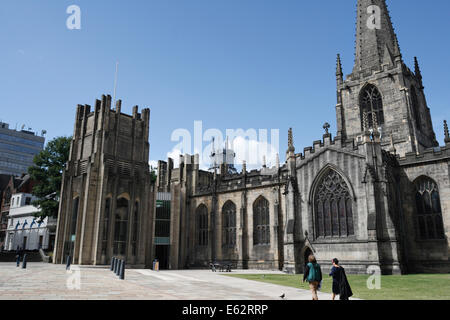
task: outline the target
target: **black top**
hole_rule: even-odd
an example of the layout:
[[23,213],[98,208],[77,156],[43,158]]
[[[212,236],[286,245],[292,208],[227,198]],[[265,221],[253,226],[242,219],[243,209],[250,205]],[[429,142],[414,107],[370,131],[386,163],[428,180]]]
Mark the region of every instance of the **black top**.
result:
[[341,275],[339,285],[340,296],[340,300],[348,300],[349,297],[353,296],[353,293],[349,284],[344,268],[340,267],[339,269],[341,269]]
[[333,277],[333,282],[339,283],[341,279],[342,273],[342,269],[341,267],[337,267],[333,266],[329,275]]

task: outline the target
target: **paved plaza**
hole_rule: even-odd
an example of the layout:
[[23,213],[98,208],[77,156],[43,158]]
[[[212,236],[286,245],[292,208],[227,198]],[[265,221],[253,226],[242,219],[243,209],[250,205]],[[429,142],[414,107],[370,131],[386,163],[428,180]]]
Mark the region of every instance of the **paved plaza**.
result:
[[[311,300],[311,295],[309,291],[288,287],[225,276],[219,272],[214,273],[209,270],[196,270],[156,271],[145,269],[126,269],[126,280],[121,280],[106,267],[78,266],[72,266],[70,271],[66,271],[64,265],[58,265],[43,263],[28,263],[27,268],[16,267],[15,263],[0,263],[0,300],[27,300],[31,299],[48,300],[192,300],[281,300],[280,296],[283,292],[288,300]],[[283,274],[278,271],[240,270],[232,273],[271,274]],[[318,292],[321,300],[331,299],[331,294]]]

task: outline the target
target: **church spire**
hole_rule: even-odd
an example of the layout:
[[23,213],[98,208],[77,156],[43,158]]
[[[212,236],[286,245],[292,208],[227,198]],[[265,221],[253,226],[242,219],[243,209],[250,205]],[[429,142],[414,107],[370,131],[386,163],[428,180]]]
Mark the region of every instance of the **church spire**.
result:
[[336,79],[339,85],[343,83],[343,74],[342,65],[340,57],[340,54],[337,54],[336,72]]
[[448,125],[446,120],[444,120],[444,134],[446,146],[448,144],[450,144],[450,137]]
[[293,141],[293,132],[291,127],[288,132],[288,148],[286,152],[286,159],[288,159],[295,156],[295,149]]
[[293,142],[293,132],[291,127],[288,131],[288,151],[295,151],[295,148]]
[[401,59],[401,54],[400,49],[385,0],[357,0],[357,23],[355,63],[353,72],[375,69],[379,70],[383,64],[393,64],[396,60]]
[[[400,58],[402,57],[400,47],[398,40],[398,38],[393,28],[394,36],[394,56],[396,57],[400,57]],[[392,24],[391,25],[392,27]]]
[[414,57],[415,74],[417,79],[422,87],[421,89],[423,89],[422,80],[422,76],[418,61],[417,57]]

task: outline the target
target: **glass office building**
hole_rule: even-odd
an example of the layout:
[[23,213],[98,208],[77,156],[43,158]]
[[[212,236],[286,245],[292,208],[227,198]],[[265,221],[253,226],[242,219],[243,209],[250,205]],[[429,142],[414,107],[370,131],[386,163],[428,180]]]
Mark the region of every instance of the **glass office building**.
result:
[[44,137],[38,136],[33,132],[24,130],[19,131],[10,129],[8,124],[0,122],[0,174],[9,174],[19,176],[28,172],[28,167],[32,166],[34,156],[43,150],[45,139]]

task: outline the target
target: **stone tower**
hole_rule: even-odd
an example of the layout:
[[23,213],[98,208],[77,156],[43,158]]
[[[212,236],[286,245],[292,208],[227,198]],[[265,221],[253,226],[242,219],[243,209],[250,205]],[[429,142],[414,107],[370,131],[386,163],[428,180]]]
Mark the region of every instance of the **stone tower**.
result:
[[149,145],[148,141],[150,109],[144,109],[138,114],[138,106],[134,107],[132,116],[121,113],[121,101],[118,101],[115,109],[111,110],[111,96],[103,96],[101,101],[97,100],[93,111],[89,106],[78,105],[69,159],[63,177],[54,258],[54,263],[64,263],[68,255],[73,259],[73,263],[94,265],[110,263],[111,257],[120,257],[126,260],[127,264],[145,266],[150,243],[148,230],[151,226],[151,187],[148,161],[149,157]]
[[340,57],[338,55],[336,72],[337,88],[337,121],[338,129],[337,136],[344,141],[362,140],[364,114],[366,112],[370,129],[380,128],[383,149],[389,149],[393,144],[400,156],[410,152],[418,153],[427,148],[438,146],[433,128],[429,109],[427,105],[422,82],[422,77],[417,59],[414,60],[415,68],[414,72],[409,69],[403,61],[397,37],[392,24],[385,0],[357,0],[357,20],[355,61],[352,73],[344,79]]

